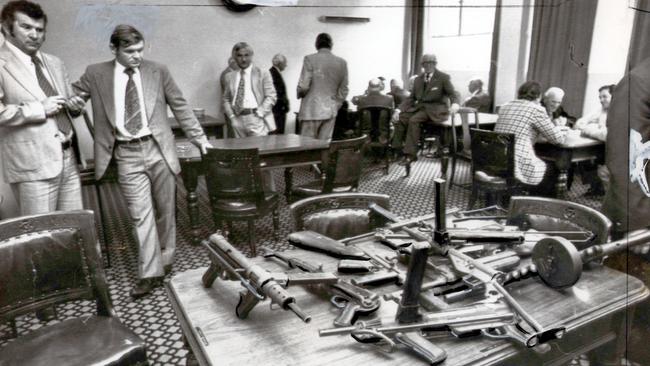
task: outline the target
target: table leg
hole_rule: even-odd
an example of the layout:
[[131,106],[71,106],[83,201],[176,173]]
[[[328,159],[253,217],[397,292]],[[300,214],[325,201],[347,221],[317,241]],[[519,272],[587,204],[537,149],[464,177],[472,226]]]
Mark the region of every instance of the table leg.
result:
[[198,164],[187,164],[183,169],[181,173],[182,180],[187,192],[187,201],[188,215],[190,220],[191,234],[191,245],[197,245],[201,242],[200,231],[200,224],[199,209],[197,189],[198,185]]
[[560,199],[566,199],[568,195],[568,170],[566,169],[562,169],[560,170],[559,171],[558,178],[556,184],[556,190],[557,198]]
[[292,197],[292,183],[293,179],[292,168],[285,168],[284,174],[285,184],[285,196],[288,204],[289,202],[290,204]]

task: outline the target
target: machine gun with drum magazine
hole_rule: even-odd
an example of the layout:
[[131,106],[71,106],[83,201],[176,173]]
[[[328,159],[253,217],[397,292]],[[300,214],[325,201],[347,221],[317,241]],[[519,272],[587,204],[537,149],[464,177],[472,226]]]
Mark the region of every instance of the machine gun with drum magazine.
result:
[[258,265],[253,264],[239,251],[235,248],[220,234],[216,233],[210,236],[209,240],[205,240],[201,243],[208,251],[211,263],[208,269],[203,275],[202,280],[204,287],[211,287],[214,281],[220,276],[224,279],[231,280],[238,280],[245,289],[240,294],[240,298],[236,308],[236,313],[239,318],[244,319],[257,303],[266,299],[267,297],[271,299],[271,304],[279,305],[282,309],[291,311],[306,323],[312,319],[296,303],[295,298],[285,289],[291,285],[329,285],[337,283],[338,279],[333,273],[297,273],[293,274],[281,273],[272,273]]

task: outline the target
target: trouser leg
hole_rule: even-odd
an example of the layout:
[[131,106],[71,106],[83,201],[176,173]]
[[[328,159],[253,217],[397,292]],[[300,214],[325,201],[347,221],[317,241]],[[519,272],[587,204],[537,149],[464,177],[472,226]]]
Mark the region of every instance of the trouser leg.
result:
[[317,139],[324,140],[331,141],[335,125],[336,118],[335,116],[331,118],[332,119],[322,121],[322,122],[318,131]]
[[64,151],[63,160],[63,167],[59,185],[58,195],[57,210],[67,211],[83,209],[81,186],[78,167],[75,157],[74,151],[71,147]]
[[176,177],[167,165],[156,144],[151,144],[154,151],[151,152],[152,160],[148,169],[150,172],[153,198],[155,209],[155,220],[160,246],[163,265],[169,265],[173,263],[176,246],[176,201],[175,197],[176,191]]
[[418,111],[409,118],[406,133],[406,138],[403,150],[405,154],[409,155],[414,157],[417,153],[417,147],[419,142],[420,136],[420,125],[421,123],[429,121],[429,117],[427,115],[425,111]]

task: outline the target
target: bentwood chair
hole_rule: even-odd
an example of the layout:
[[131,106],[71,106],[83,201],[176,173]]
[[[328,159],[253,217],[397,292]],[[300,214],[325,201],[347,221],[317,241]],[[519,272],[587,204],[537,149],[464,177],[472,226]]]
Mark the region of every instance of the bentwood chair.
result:
[[328,157],[324,165],[325,175],[324,179],[319,179],[292,188],[292,196],[299,198],[309,197],[333,192],[336,193],[352,191],[357,189],[362,172],[363,149],[368,140],[368,136],[364,135],[363,136],[346,140],[331,141],[328,153]]
[[222,222],[247,221],[249,245],[252,255],[256,255],[254,220],[272,213],[274,232],[277,232],[279,224],[278,208],[279,202],[279,196],[277,192],[265,192],[260,166],[260,162],[258,149],[226,149],[210,148],[203,157],[205,176],[215,226],[220,227]]
[[389,195],[376,194],[351,192],[353,193],[336,193],[307,198],[293,203],[289,207],[293,222],[293,231],[310,230],[337,240],[369,232],[386,224],[386,219],[368,208],[370,204],[374,203],[385,209],[390,210]]
[[515,196],[511,198],[508,213],[507,224],[517,226],[523,230],[534,229],[538,231],[587,231],[592,233],[593,237],[588,243],[577,245],[579,250],[593,244],[601,244],[608,241],[612,223],[604,214],[592,208],[577,203],[552,198]]
[[[0,365],[28,365],[32,366],[59,365],[147,365],[145,342],[131,330],[121,323],[112,305],[95,231],[93,212],[80,210],[19,217],[0,222],[0,321],[14,324],[13,332],[16,338],[0,349]],[[95,302],[96,314],[90,314],[47,325],[18,337],[14,322],[17,317],[73,300],[90,300]]]
[[[450,119],[452,125],[451,132],[452,136],[451,147],[451,174],[449,180],[449,184],[452,185],[455,176],[457,161],[458,158],[462,158],[471,161],[472,157],[471,144],[470,123],[474,129],[479,129],[479,115],[476,109],[468,107],[461,107],[457,113],[451,115]],[[457,135],[458,119],[460,119],[461,125],[461,136]]]
[[471,143],[472,159],[471,163],[472,183],[472,189],[467,209],[472,209],[480,193],[486,193],[487,206],[496,203],[500,204],[514,194],[519,191],[519,185],[514,175],[515,157],[515,135],[471,128]]
[[393,109],[389,107],[371,106],[358,109],[359,121],[359,130],[357,135],[369,135],[369,140],[367,146],[371,149],[379,149],[384,160],[384,175],[389,173],[391,142],[390,144],[391,120]]

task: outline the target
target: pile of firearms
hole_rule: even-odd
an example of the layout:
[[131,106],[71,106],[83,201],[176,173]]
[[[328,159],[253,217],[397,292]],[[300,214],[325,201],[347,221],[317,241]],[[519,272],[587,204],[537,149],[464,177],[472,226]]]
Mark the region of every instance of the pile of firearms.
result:
[[[316,285],[327,290],[332,304],[341,309],[331,328],[319,330],[319,336],[350,335],[358,342],[375,344],[383,350],[391,352],[401,347],[410,350],[431,365],[446,359],[446,352],[423,336],[428,332],[444,330],[458,336],[479,334],[494,338],[508,338],[540,353],[548,350],[548,341],[562,337],[566,331],[563,326],[546,328],[530,315],[508,292],[504,285],[537,274],[548,286],[559,289],[571,286],[579,280],[583,264],[632,246],[650,241],[650,233],[646,232],[622,241],[592,246],[579,252],[571,241],[588,241],[593,236],[587,232],[530,233],[518,231],[470,230],[446,229],[445,181],[435,180],[436,193],[435,213],[427,217],[435,221],[434,227],[421,219],[401,221],[394,214],[372,203],[368,209],[394,223],[374,232],[341,240],[335,240],[311,231],[290,233],[289,242],[301,248],[321,252],[339,259],[338,270],[341,274],[367,272],[348,281],[345,276],[324,272],[321,266],[287,254],[264,248],[264,256],[301,271],[272,273],[250,261],[217,233],[202,243],[208,250],[212,263],[203,277],[204,286],[210,287],[217,277],[240,281],[243,287],[236,310],[237,317],[245,318],[257,303],[268,298],[282,309],[291,311],[307,323],[311,317],[301,309],[287,289],[291,285]],[[482,253],[483,244],[499,244],[501,248],[512,248],[532,239],[539,239],[533,248],[531,264],[519,268],[519,257],[515,251],[506,249],[486,256],[476,257],[474,252]],[[401,270],[394,260],[390,260],[360,246],[349,245],[355,240],[374,238],[408,260],[408,271]],[[374,316],[381,304],[380,296],[367,288],[388,282],[401,286],[401,290],[383,295],[384,300],[398,302],[395,318],[385,319]],[[429,260],[435,256],[446,258],[454,270],[446,272]],[[433,281],[423,282],[426,269],[438,270],[443,274]],[[463,306],[448,305],[462,300]],[[431,290],[439,296],[430,296]],[[433,308],[437,311],[422,311]]]

